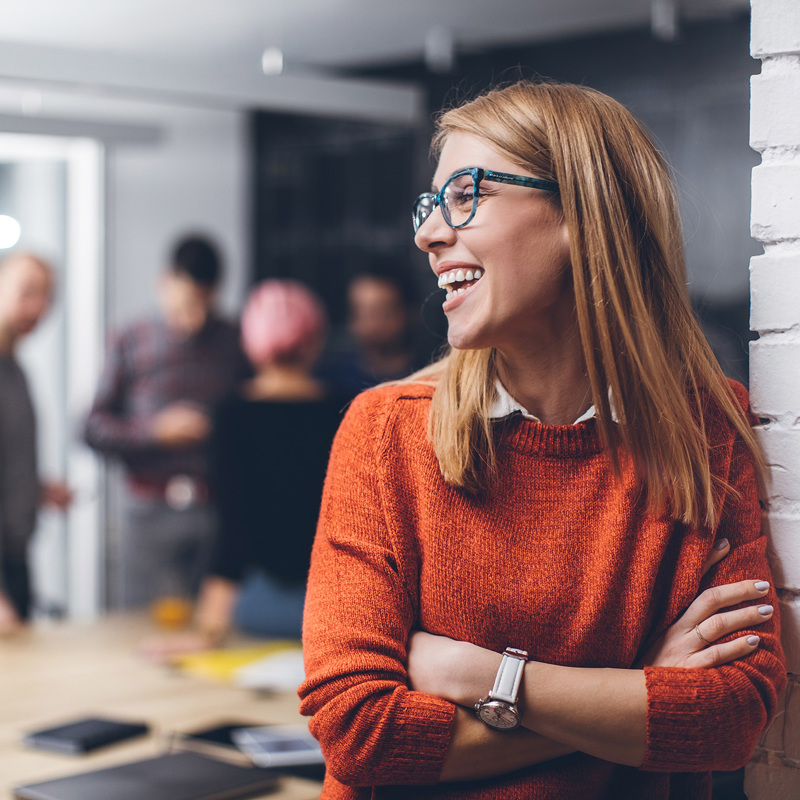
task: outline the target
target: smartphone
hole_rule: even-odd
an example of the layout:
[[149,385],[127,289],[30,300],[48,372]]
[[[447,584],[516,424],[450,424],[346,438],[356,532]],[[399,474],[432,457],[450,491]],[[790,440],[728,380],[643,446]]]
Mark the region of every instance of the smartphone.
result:
[[23,742],[26,746],[72,755],[78,755],[131,738],[147,734],[150,728],[145,723],[131,722],[95,717],[86,717],[58,726],[30,732],[24,735]]
[[211,726],[188,732],[173,732],[169,739],[169,751],[190,751],[218,758],[233,763],[245,766],[252,766],[252,760],[238,748],[232,738],[233,731],[252,727],[258,724],[251,721],[231,720],[219,721]]
[[324,764],[324,760],[319,744],[304,726],[281,726],[275,725],[244,728],[233,731],[232,738],[239,749],[249,756],[254,764],[261,767],[291,767],[303,765],[315,765]]

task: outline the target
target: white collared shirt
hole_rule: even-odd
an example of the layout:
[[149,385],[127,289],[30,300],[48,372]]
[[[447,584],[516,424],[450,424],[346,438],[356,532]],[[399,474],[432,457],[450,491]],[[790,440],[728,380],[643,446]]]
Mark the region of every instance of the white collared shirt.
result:
[[[493,420],[503,419],[516,413],[520,413],[524,418],[541,424],[541,420],[532,414],[514,399],[498,378],[495,383],[496,397],[490,408],[489,417]],[[588,409],[571,424],[578,424],[596,416],[596,406],[592,403]],[[612,401],[611,406],[611,414],[614,421],[618,421]]]

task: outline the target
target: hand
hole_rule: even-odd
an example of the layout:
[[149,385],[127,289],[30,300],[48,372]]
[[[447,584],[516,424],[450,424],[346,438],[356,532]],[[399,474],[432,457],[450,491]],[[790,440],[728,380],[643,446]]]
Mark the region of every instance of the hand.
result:
[[729,634],[761,624],[770,619],[773,613],[772,605],[754,605],[730,611],[719,612],[721,609],[764,597],[769,589],[768,582],[749,580],[710,588],[701,593],[678,620],[654,643],[644,656],[643,662],[644,666],[668,666],[694,668],[705,668],[718,666],[747,655],[758,647],[759,637],[752,634],[746,635],[725,643],[713,644],[719,639]]
[[[740,637],[734,641],[715,645],[715,641],[731,633],[753,627],[770,619],[773,613],[773,606],[763,604],[721,613],[717,613],[721,609],[764,597],[770,587],[765,581],[743,581],[711,588],[702,592],[678,620],[660,636],[648,650],[641,662],[643,666],[672,666],[692,668],[704,668],[718,666],[747,655],[758,646],[759,638],[752,634]],[[730,552],[728,539],[720,539],[715,542],[703,568],[703,575]]]
[[208,416],[203,410],[189,403],[179,402],[166,407],[155,416],[152,423],[152,433],[157,442],[163,446],[170,448],[182,448],[202,443],[208,437],[210,430],[210,421]]
[[74,497],[74,492],[66,483],[58,481],[46,481],[42,482],[40,499],[42,506],[54,508],[61,511],[66,511],[72,504]]
[[169,664],[181,656],[187,654],[205,651],[214,648],[214,643],[210,637],[199,631],[188,631],[181,633],[153,637],[142,642],[138,649],[140,654],[150,661],[160,664]]

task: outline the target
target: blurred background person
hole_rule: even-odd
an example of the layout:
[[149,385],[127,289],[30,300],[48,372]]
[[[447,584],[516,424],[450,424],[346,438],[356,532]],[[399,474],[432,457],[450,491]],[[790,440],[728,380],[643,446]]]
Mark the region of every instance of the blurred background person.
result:
[[202,236],[188,236],[177,241],[159,285],[160,314],[133,323],[114,338],[85,429],[85,441],[99,453],[119,458],[126,468],[128,489],[120,554],[121,580],[119,603],[126,608],[140,607],[158,599],[163,605],[154,612],[188,617],[190,610],[183,601],[195,594],[208,562],[215,526],[206,452],[211,407],[238,387],[251,372],[240,346],[238,328],[216,314],[215,305],[222,269],[221,259],[215,244]]
[[253,635],[300,638],[306,579],[329,451],[347,399],[333,393],[311,372],[326,339],[327,321],[323,303],[301,283],[287,280],[268,280],[253,289],[242,315],[242,342],[257,374],[236,395],[220,403],[215,414],[210,447],[210,464],[220,526],[210,570],[203,582],[193,631],[145,642],[144,651],[155,659],[218,645],[232,625]]
[[29,572],[28,547],[35,529],[38,508],[42,503],[65,511],[71,503],[73,493],[64,483],[39,481],[37,461],[35,412],[25,376],[16,358],[17,346],[21,340],[35,329],[51,305],[54,282],[53,272],[49,265],[33,254],[20,252],[9,256],[0,264],[0,634],[18,631],[30,616],[32,603]]
[[351,397],[376,384],[405,377],[428,363],[431,356],[431,347],[425,348],[420,340],[417,322],[419,315],[419,305],[415,288],[409,277],[404,275],[399,268],[392,269],[376,267],[353,276],[348,285],[347,295],[349,346],[344,352],[331,355],[324,360],[317,372],[320,378]]

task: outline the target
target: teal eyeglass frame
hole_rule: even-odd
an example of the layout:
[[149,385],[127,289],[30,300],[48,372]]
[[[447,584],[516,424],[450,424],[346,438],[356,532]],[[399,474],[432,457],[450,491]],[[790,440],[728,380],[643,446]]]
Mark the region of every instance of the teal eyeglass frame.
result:
[[[412,222],[415,234],[437,206],[441,208],[443,217],[448,226],[454,229],[461,229],[470,223],[474,217],[480,196],[480,185],[483,180],[516,185],[552,192],[558,192],[558,183],[536,178],[489,170],[478,167],[470,167],[456,171],[447,179],[438,193],[423,193],[415,201],[412,212]],[[465,221],[457,225],[452,223],[447,205],[444,201],[445,193],[452,181],[466,175],[471,175],[473,184],[472,205],[469,215]]]

